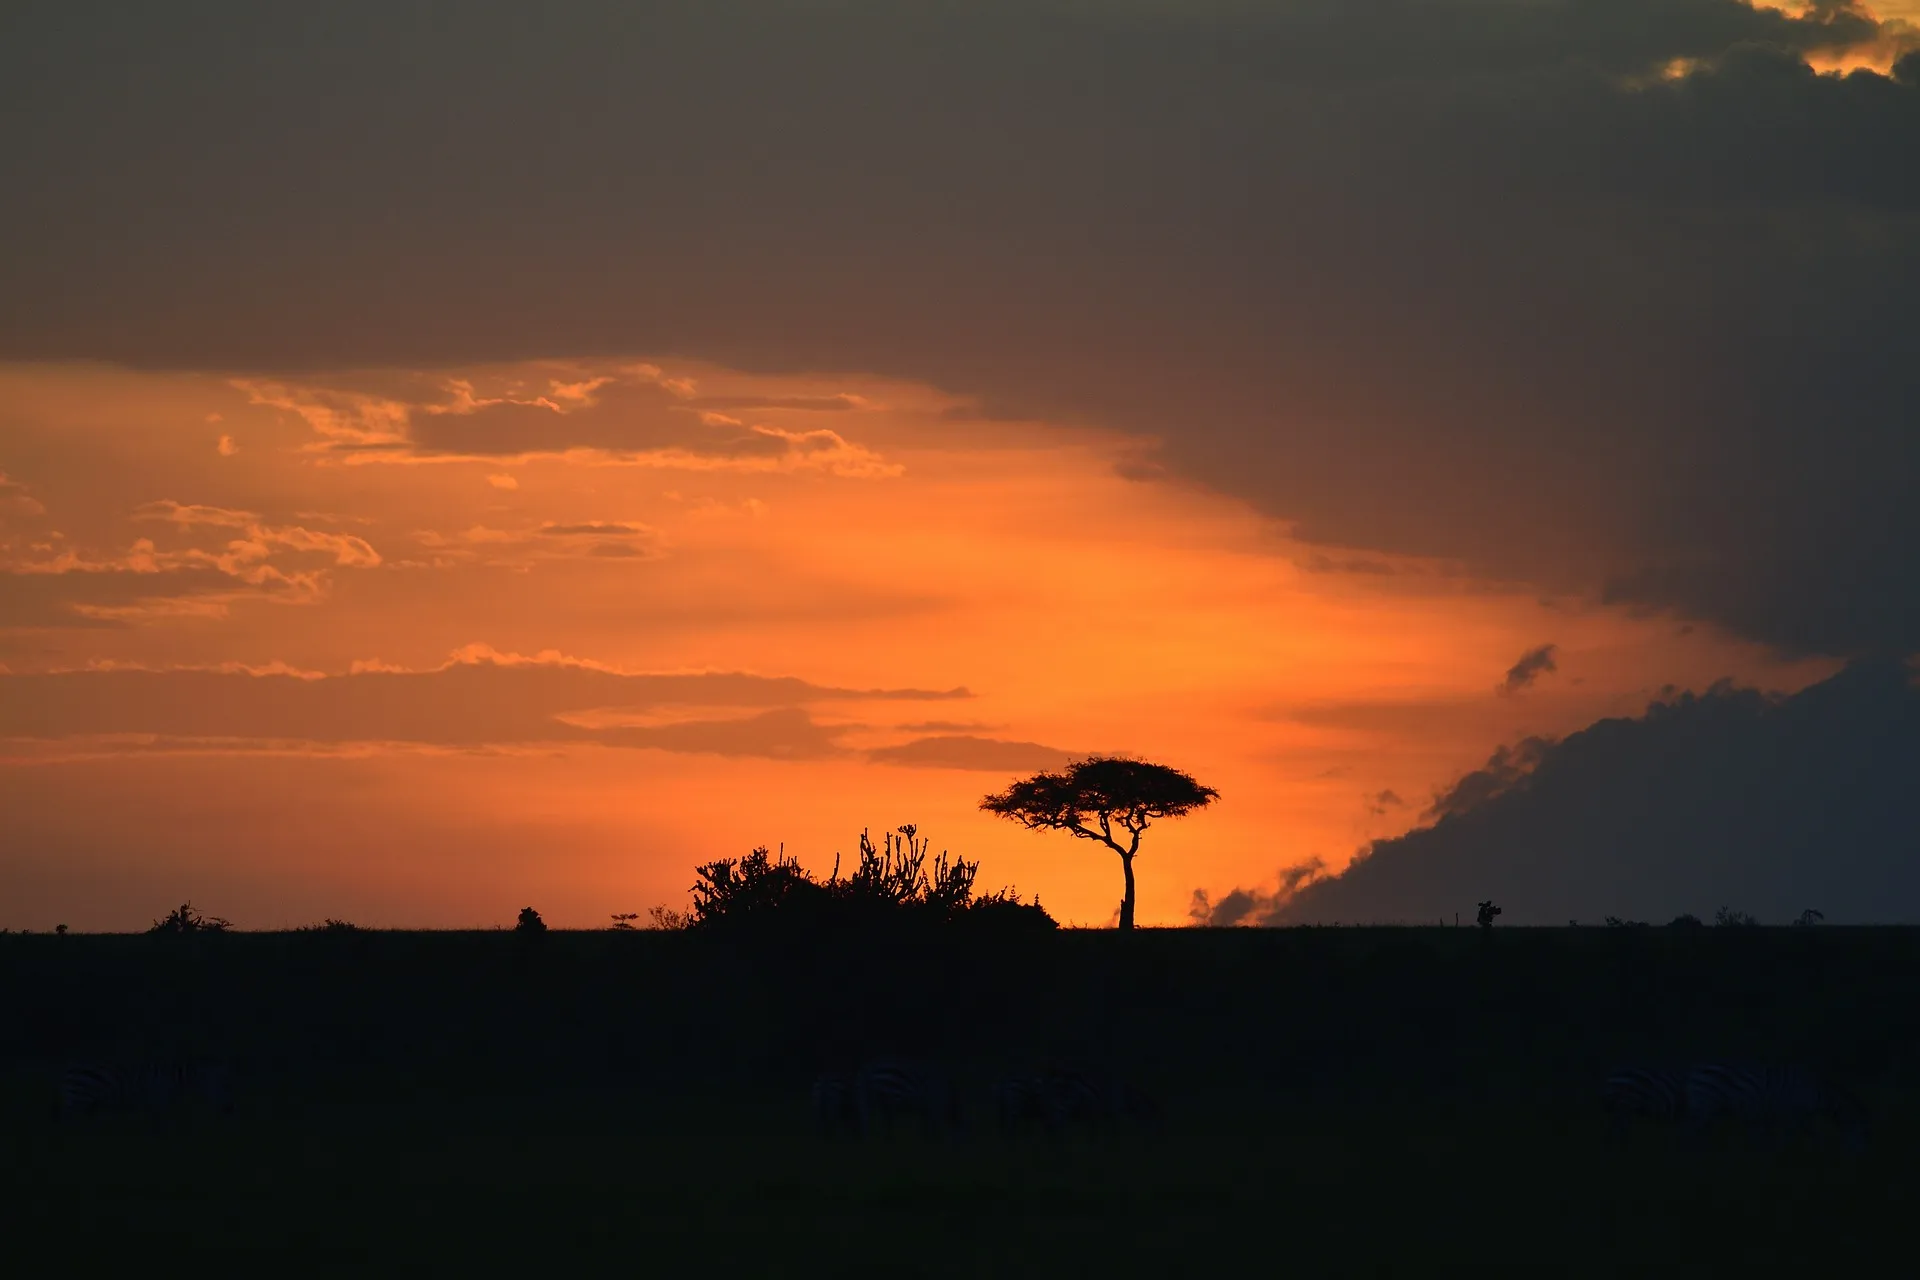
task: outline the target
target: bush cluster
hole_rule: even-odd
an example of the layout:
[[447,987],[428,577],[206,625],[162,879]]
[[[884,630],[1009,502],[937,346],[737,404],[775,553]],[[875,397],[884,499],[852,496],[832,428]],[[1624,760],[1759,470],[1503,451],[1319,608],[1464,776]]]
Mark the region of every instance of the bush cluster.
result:
[[742,858],[720,860],[697,867],[686,926],[695,930],[785,928],[850,932],[899,926],[969,926],[1005,931],[1046,930],[1058,925],[1036,900],[1026,904],[1011,887],[982,897],[974,895],[979,863],[940,854],[928,865],[929,842],[911,824],[886,833],[878,846],[862,831],[858,864],[843,877],[837,856],[833,871],[824,879],[815,878],[794,859],[760,846]]

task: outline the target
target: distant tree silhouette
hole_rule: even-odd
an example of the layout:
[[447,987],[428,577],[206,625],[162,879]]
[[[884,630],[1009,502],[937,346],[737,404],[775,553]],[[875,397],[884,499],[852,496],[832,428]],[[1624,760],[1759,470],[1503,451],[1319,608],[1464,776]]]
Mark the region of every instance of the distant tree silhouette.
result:
[[204,915],[198,911],[188,901],[164,917],[153,922],[148,934],[181,934],[205,932],[222,933],[231,929],[231,921],[221,917]]
[[638,913],[611,913],[612,923],[609,928],[616,931],[634,931],[637,927],[633,922],[640,918]]
[[1670,921],[1668,927],[1673,928],[1691,928],[1702,927],[1703,922],[1696,916],[1689,913],[1683,913]]
[[1807,908],[1794,920],[1794,925],[1802,927],[1810,927],[1818,924],[1824,920],[1824,913],[1812,908]]
[[516,926],[516,932],[527,934],[544,933],[547,928],[539,913],[531,906],[521,909]]
[[1724,906],[1716,912],[1714,924],[1719,927],[1744,927],[1757,926],[1759,922],[1753,915],[1742,911],[1732,910]]
[[1479,903],[1476,919],[1479,926],[1484,930],[1491,930],[1496,916],[1503,914],[1503,909],[1494,904],[1492,900],[1487,900]]
[[[1118,928],[1128,931],[1134,927],[1136,895],[1133,861],[1144,833],[1154,819],[1179,817],[1210,804],[1219,794],[1182,771],[1163,765],[1117,757],[1094,757],[1071,764],[1065,772],[1040,772],[982,800],[980,808],[1034,829],[1058,830],[1106,845],[1121,857],[1125,893],[1120,905]],[[1116,827],[1125,837],[1124,843],[1115,833]]]

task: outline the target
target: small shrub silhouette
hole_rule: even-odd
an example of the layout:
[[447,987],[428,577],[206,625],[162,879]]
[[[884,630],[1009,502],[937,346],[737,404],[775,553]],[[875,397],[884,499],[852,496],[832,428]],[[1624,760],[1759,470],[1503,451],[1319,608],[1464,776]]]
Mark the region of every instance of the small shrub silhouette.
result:
[[68,931],[68,926],[64,923],[56,924],[54,931],[56,935],[65,935]]
[[1750,927],[1757,926],[1759,922],[1753,915],[1722,906],[1716,913],[1714,923],[1716,927]]
[[1824,920],[1824,913],[1810,908],[1803,911],[1793,922],[1794,926],[1801,927],[1809,927],[1817,925]]
[[1479,903],[1476,919],[1480,928],[1484,930],[1491,930],[1493,926],[1495,917],[1503,913],[1502,908],[1498,907],[1491,899]]
[[1646,922],[1640,921],[1627,920],[1614,916],[1607,916],[1605,920],[1606,927],[1618,929],[1635,929],[1648,927]]
[[334,918],[328,918],[320,923],[298,927],[297,932],[332,934],[336,935],[362,932],[360,927],[348,921]]
[[538,934],[546,932],[547,927],[537,911],[529,906],[521,909],[515,929],[519,934]]
[[157,935],[170,935],[194,933],[224,933],[232,928],[231,922],[223,917],[203,915],[187,901],[163,918],[154,921],[147,933]]
[[1698,917],[1688,913],[1683,913],[1670,921],[1667,927],[1674,928],[1693,928],[1702,927],[1703,923]]
[[648,908],[649,928],[658,931],[679,931],[688,928],[692,920],[689,913],[671,909],[663,904]]
[[637,927],[633,922],[640,918],[639,913],[612,913],[610,929],[616,931],[634,931]]

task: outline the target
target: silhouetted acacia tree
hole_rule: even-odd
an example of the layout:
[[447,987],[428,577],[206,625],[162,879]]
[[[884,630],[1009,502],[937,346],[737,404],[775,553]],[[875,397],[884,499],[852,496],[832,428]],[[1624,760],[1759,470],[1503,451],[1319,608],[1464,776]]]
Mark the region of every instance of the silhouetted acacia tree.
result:
[[1179,817],[1203,807],[1218,798],[1218,792],[1179,770],[1158,764],[1115,757],[1095,757],[1071,764],[1064,772],[1042,772],[1013,784],[1004,792],[984,797],[980,808],[1034,829],[1059,830],[1106,845],[1121,857],[1125,882],[1118,926],[1124,930],[1134,928],[1136,890],[1133,863],[1143,834],[1153,819]]

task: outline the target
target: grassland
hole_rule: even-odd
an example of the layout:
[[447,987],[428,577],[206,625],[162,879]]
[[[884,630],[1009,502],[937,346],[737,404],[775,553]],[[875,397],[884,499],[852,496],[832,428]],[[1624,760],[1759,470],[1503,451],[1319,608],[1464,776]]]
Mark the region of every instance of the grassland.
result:
[[[736,941],[663,934],[397,934],[0,938],[0,1116],[8,1248],[18,1256],[271,1265],[438,1267],[576,1263],[764,1275],[1008,1275],[1097,1268],[1109,1274],[1192,1274],[1249,1266],[1316,1273],[1526,1269],[1585,1274],[1698,1267],[1900,1265],[1920,1179],[1909,1158],[1920,1121],[1920,932],[1846,929],[1594,930],[1358,929],[1085,933],[1005,940]],[[986,1127],[954,1142],[825,1143],[809,1131],[803,1097],[813,1072],[880,1051],[936,1055],[983,1089],[998,1071],[1049,1056],[1113,1064],[1164,1098],[1170,1123],[1156,1135],[1008,1143]],[[1812,1063],[1859,1087],[1879,1117],[1869,1153],[1850,1157],[1822,1135],[1779,1151],[1725,1133],[1696,1151],[1653,1129],[1613,1143],[1596,1113],[1596,1079],[1617,1062],[1740,1055]],[[114,1117],[63,1127],[47,1116],[51,1073],[62,1060],[147,1055],[218,1056],[234,1063],[242,1085],[232,1117]]]

